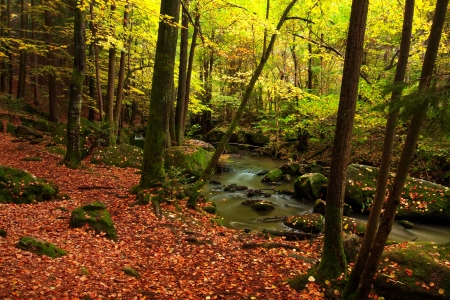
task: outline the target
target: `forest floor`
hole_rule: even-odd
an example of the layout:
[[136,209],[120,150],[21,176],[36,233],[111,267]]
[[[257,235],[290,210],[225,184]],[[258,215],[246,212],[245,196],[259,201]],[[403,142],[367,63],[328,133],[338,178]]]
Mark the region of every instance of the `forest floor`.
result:
[[[77,170],[69,169],[59,164],[63,158],[46,152],[43,145],[32,145],[24,142],[12,143],[13,136],[0,132],[0,164],[28,171],[36,176],[50,180],[59,186],[61,192],[70,195],[70,200],[46,202],[29,205],[0,204],[0,228],[4,228],[8,234],[6,238],[0,238],[0,299],[323,299],[323,289],[312,281],[301,291],[292,290],[285,280],[306,272],[319,260],[322,243],[321,238],[302,241],[287,241],[280,238],[268,238],[255,234],[248,234],[216,225],[210,221],[212,216],[202,211],[187,210],[185,202],[162,205],[163,216],[158,220],[150,206],[130,206],[136,198],[128,192],[139,180],[138,169],[106,167],[85,162],[84,168]],[[72,209],[97,200],[106,204],[118,231],[118,241],[114,242],[92,232],[88,227],[70,229],[69,222]],[[29,253],[14,247],[22,236],[33,236],[53,243],[69,252],[66,256],[54,259]],[[268,242],[281,244],[289,246],[269,249],[261,247],[244,247]],[[126,275],[123,270],[127,266],[139,272],[139,278]],[[43,161],[24,161],[20,159],[31,156],[39,156]]]

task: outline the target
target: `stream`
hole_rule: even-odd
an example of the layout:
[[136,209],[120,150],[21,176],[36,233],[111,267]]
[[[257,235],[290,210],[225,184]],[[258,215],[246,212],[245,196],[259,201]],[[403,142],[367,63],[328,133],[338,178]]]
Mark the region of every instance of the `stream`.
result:
[[[226,165],[231,171],[219,173],[212,176],[210,180],[219,181],[222,185],[207,184],[203,191],[207,199],[211,200],[216,204],[217,208],[216,213],[223,218],[227,227],[238,229],[243,229],[260,230],[264,229],[275,230],[283,230],[287,228],[282,223],[273,217],[282,217],[303,214],[307,212],[312,212],[313,206],[313,202],[306,202],[287,195],[275,194],[271,189],[278,190],[293,190],[295,178],[294,177],[291,183],[280,182],[280,185],[274,186],[261,182],[262,176],[255,175],[262,170],[271,170],[279,167],[286,162],[279,160],[274,160],[270,158],[261,156],[257,156],[253,153],[244,153],[240,155],[231,155]],[[393,227],[389,238],[398,242],[408,241],[446,243],[450,241],[450,227],[445,226],[421,224],[415,223],[414,229],[405,229],[396,222]],[[254,197],[250,199],[263,199],[271,202],[275,204],[275,209],[267,212],[255,211],[241,203],[249,198],[246,191],[225,192],[223,186],[234,184],[246,186],[251,189],[270,189],[266,192],[273,194],[270,198]],[[351,217],[367,221],[367,215],[353,213],[349,216]]]

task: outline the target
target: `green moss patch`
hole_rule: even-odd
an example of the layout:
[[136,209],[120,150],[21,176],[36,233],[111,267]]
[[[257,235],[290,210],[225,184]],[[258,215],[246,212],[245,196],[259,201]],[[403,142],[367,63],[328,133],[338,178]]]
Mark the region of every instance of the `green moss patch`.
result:
[[358,236],[364,236],[365,231],[367,226],[367,223],[363,221],[353,218],[348,217],[344,217],[343,220],[343,230],[344,232],[354,234]]
[[59,155],[61,156],[65,156],[66,152],[66,148],[62,146],[56,146],[52,145],[54,146],[49,146],[45,148],[48,153],[53,154]]
[[57,186],[52,183],[36,177],[24,171],[4,166],[0,166],[0,203],[30,204],[37,202],[49,201],[57,198],[59,190]]
[[141,168],[143,160],[143,150],[138,147],[126,144],[122,144],[116,146],[103,148],[99,148],[94,151],[91,162],[95,164],[102,164],[114,166],[119,167],[124,167]]
[[203,171],[207,166],[212,155],[211,153],[199,147],[185,146],[178,146],[176,147],[172,147],[167,150],[165,160],[165,168],[169,169],[171,167],[180,168],[186,173],[196,177],[199,177]]
[[253,210],[258,211],[270,211],[275,209],[275,207],[273,203],[265,200],[257,200],[249,199],[247,200],[242,202],[241,204],[243,205],[250,206]]
[[294,184],[295,196],[309,200],[316,200],[323,197],[326,192],[326,188],[328,183],[328,179],[324,175],[320,173],[308,173],[301,176],[296,180]]
[[283,174],[283,171],[279,169],[275,169],[270,171],[261,179],[261,182],[276,182],[280,180]]
[[290,216],[284,220],[283,224],[291,228],[310,233],[319,233],[323,231],[324,218],[321,214],[315,213],[311,214],[307,213],[300,216]]
[[140,276],[139,272],[130,267],[126,267],[124,268],[123,269],[124,273],[128,275],[136,278],[140,278]]
[[101,235],[103,234],[109,239],[113,240],[117,240],[117,233],[109,212],[108,212],[104,203],[97,201],[76,208],[71,212],[70,226],[75,228],[85,226],[83,225],[87,224],[94,229],[96,233]]
[[397,245],[391,246],[384,252],[379,269],[382,273],[378,273],[374,286],[378,295],[383,296],[387,299],[450,299],[450,243],[440,245],[433,243],[403,243]]
[[63,256],[67,254],[67,252],[53,244],[44,240],[34,237],[26,236],[21,238],[16,246],[17,248],[34,253],[40,255],[45,255],[50,257],[55,258]]

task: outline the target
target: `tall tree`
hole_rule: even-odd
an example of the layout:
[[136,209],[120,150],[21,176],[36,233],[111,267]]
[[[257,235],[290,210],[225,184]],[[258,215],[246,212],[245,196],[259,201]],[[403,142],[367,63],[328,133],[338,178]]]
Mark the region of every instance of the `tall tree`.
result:
[[399,111],[396,105],[401,96],[405,74],[407,67],[411,41],[412,25],[414,13],[414,6],[415,0],[406,0],[402,33],[399,56],[394,82],[395,88],[391,95],[390,110],[387,120],[380,167],[374,201],[371,208],[363,243],[358,256],[347,283],[344,293],[344,299],[355,293],[358,287],[361,275],[368,257],[378,228],[380,215],[385,200],[390,170],[392,152],[395,136],[395,132]]
[[326,202],[327,204],[326,209],[325,220],[324,243],[321,261],[318,268],[318,275],[325,279],[329,279],[336,278],[347,271],[346,261],[343,249],[342,232],[342,223],[343,201],[345,189],[345,183],[347,167],[349,159],[350,145],[355,114],[359,82],[359,77],[362,58],[369,0],[353,0],[350,19],[343,72],[338,113],[332,153]]
[[67,166],[75,169],[81,165],[80,144],[80,119],[82,103],[83,85],[85,76],[86,62],[86,42],[85,23],[84,0],[74,0],[73,9],[74,7],[74,36],[73,40],[74,44],[74,58],[71,82],[70,83],[70,92],[67,127],[67,151],[64,161]]
[[144,150],[144,158],[141,176],[139,186],[143,189],[151,187],[158,181],[163,180],[165,175],[164,166],[165,146],[168,123],[168,105],[169,101],[173,101],[174,73],[176,51],[178,30],[176,25],[179,21],[180,5],[180,0],[161,0],[160,14],[163,19],[159,24],[152,85],[147,129]]
[[[39,105],[40,100],[39,83],[38,61],[38,57],[37,53],[33,53],[32,57],[33,59],[34,78],[33,83],[33,96],[34,102],[33,100],[34,105]],[[33,16],[31,24],[31,28],[32,34],[31,38],[35,43],[37,41],[36,24],[35,16]],[[37,7],[36,0],[31,0],[31,4],[33,7]]]
[[[116,60],[115,56],[116,52],[116,46],[113,42],[109,49],[108,70],[108,79],[106,97],[105,101],[106,119],[108,123],[109,132],[108,137],[108,145],[116,145],[116,138],[114,122],[114,102],[115,80]],[[110,7],[110,21],[111,35],[114,35],[115,27],[113,15],[116,9],[115,2],[114,0]]]
[[47,54],[47,62],[49,69],[47,76],[48,86],[49,117],[49,121],[54,122],[59,122],[59,117],[57,97],[57,80],[55,66],[55,60],[56,60],[53,47],[53,20],[54,16],[52,12],[51,1],[43,2],[46,6],[44,14],[44,22],[46,29],[45,34],[44,34],[48,49]]
[[359,283],[356,299],[366,299],[370,291],[375,273],[379,264],[387,239],[391,231],[397,209],[403,190],[419,136],[422,121],[426,114],[430,101],[430,94],[428,91],[431,85],[435,63],[444,26],[449,0],[437,0],[435,11],[429,37],[427,43],[426,51],[423,63],[418,90],[420,97],[416,104],[416,110],[411,119],[410,124],[398,165],[397,170],[392,189],[385,204],[385,209],[369,255]]
[[[19,54],[19,75],[17,89],[17,98],[24,98],[26,89],[26,81],[27,59],[27,52],[25,47],[21,47]],[[27,8],[28,5],[27,0],[21,0],[21,31],[20,36],[22,40],[22,43],[25,43],[27,27],[28,23]]]
[[199,194],[199,191],[206,180],[212,173],[219,160],[219,159],[225,148],[225,146],[235,129],[251,96],[254,87],[263,70],[266,63],[269,58],[277,39],[278,34],[287,18],[290,11],[297,1],[298,0],[292,0],[285,9],[277,25],[275,33],[271,37],[270,41],[267,47],[264,51],[264,55],[261,59],[248,84],[238,109],[230,125],[217,146],[215,151],[208,164],[201,176],[194,185],[194,189],[189,197],[188,206],[192,208],[196,207]]
[[97,31],[95,27],[94,20],[95,16],[94,14],[94,10],[95,0],[92,0],[90,4],[90,18],[91,16],[90,28],[93,38],[92,45],[94,57],[95,72],[96,82],[97,99],[100,118],[99,118],[101,122],[103,119],[103,107],[104,109],[103,100],[100,73],[99,56],[97,42]]

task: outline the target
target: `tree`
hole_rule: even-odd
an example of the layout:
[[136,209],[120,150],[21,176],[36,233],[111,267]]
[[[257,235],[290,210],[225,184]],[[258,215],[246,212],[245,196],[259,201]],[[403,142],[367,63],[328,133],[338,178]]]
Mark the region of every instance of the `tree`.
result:
[[342,222],[343,200],[345,189],[346,172],[349,159],[350,145],[355,114],[358,91],[359,77],[363,51],[364,39],[368,9],[369,0],[353,0],[352,5],[345,57],[338,113],[332,153],[326,202],[327,204],[325,218],[324,245],[321,260],[318,269],[319,275],[326,279],[336,278],[346,271],[347,267],[343,249],[342,232]]
[[419,136],[422,121],[426,114],[430,101],[431,96],[429,92],[433,77],[434,68],[446,15],[449,0],[437,0],[434,16],[429,38],[427,44],[418,90],[421,97],[418,98],[415,112],[411,118],[409,129],[406,138],[401,155],[392,189],[385,204],[385,209],[369,255],[363,271],[361,277],[355,299],[366,299],[370,291],[374,277],[395,218],[396,211],[399,203]]
[[[26,82],[27,58],[27,52],[24,46],[20,49],[19,62],[19,76],[17,88],[17,98],[25,98]],[[28,19],[27,14],[27,7],[28,5],[27,0],[21,0],[21,33],[20,35],[23,43],[25,41],[27,28]]]
[[277,25],[275,33],[273,33],[270,41],[257,67],[252,76],[243,96],[239,107],[233,119],[226,132],[217,146],[215,151],[201,177],[196,182],[190,196],[189,197],[188,206],[192,208],[196,207],[199,194],[199,191],[208,177],[212,174],[214,168],[217,164],[221,155],[225,148],[225,146],[235,129],[242,115],[257,81],[262,72],[275,44],[278,34],[287,18],[290,11],[297,1],[298,0],[292,0],[285,9]]
[[85,74],[86,58],[86,43],[84,1],[85,0],[77,1],[73,4],[74,10],[74,58],[72,76],[70,84],[70,95],[68,112],[67,131],[67,151],[64,161],[67,166],[73,168],[79,167],[81,163],[80,148],[80,119],[82,103],[83,86]]
[[361,248],[353,269],[348,280],[344,295],[344,299],[349,297],[355,292],[359,285],[360,277],[362,273],[375,237],[378,227],[380,215],[386,195],[386,191],[389,177],[392,153],[395,136],[395,132],[399,111],[395,104],[397,103],[401,96],[404,78],[406,73],[410,48],[413,18],[414,14],[414,6],[415,0],[407,0],[405,6],[402,35],[398,62],[394,82],[396,89],[392,92],[390,106],[390,112],[388,116],[385,133],[379,173],[377,180],[377,184],[374,202],[371,207],[370,215],[367,224],[367,228],[364,237],[364,241]]
[[159,22],[152,86],[150,100],[150,104],[144,151],[144,158],[142,171],[139,186],[142,190],[151,187],[157,182],[164,179],[165,174],[164,167],[165,146],[166,134],[168,123],[168,105],[169,101],[173,101],[174,75],[174,71],[177,41],[177,24],[179,20],[180,6],[180,1],[162,0],[161,3],[160,14],[163,20]]
[[[116,50],[116,46],[113,42],[109,49],[108,70],[108,77],[107,90],[105,102],[106,114],[106,120],[108,123],[109,132],[108,137],[108,145],[112,146],[116,144],[116,138],[114,122],[114,102],[115,80],[116,58],[115,59]],[[116,9],[115,2],[112,2],[110,9],[111,35],[114,35],[115,27],[113,15]]]
[[57,89],[56,91],[57,84],[56,71],[54,50],[52,49],[53,41],[53,20],[54,16],[52,12],[53,9],[49,2],[45,3],[47,7],[44,13],[44,19],[45,25],[47,29],[45,33],[45,40],[48,47],[47,56],[47,63],[50,67],[47,75],[48,87],[49,116],[49,121],[57,123],[59,121],[59,117],[57,97]]

